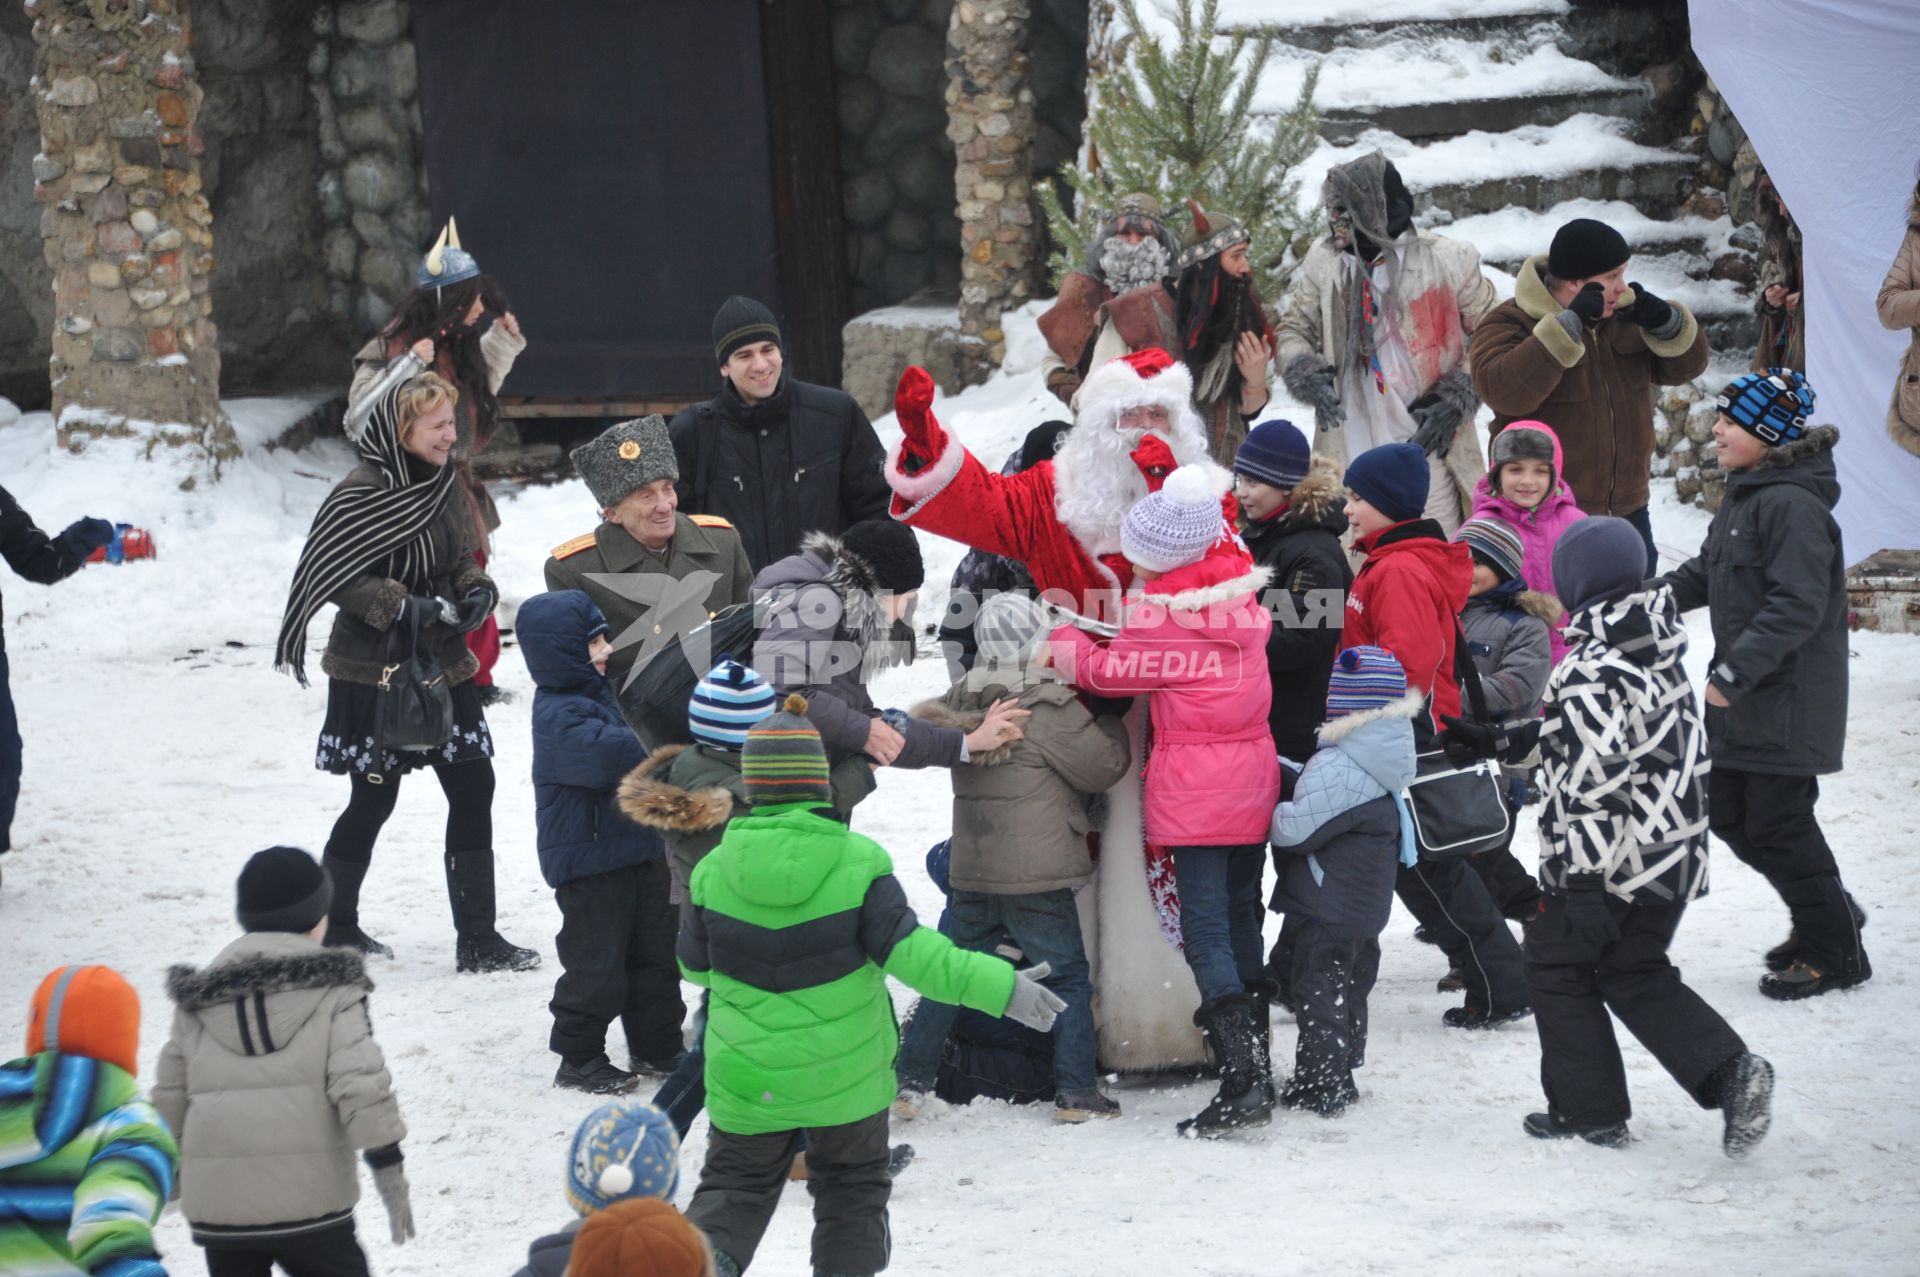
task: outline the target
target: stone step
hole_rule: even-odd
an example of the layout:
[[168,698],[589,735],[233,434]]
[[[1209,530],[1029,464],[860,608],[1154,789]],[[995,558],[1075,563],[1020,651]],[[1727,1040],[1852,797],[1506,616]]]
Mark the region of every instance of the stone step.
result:
[[1346,13],[1346,18],[1284,20],[1287,12],[1300,6],[1274,5],[1255,0],[1225,0],[1220,9],[1220,30],[1228,34],[1271,35],[1277,42],[1320,53],[1393,39],[1444,36],[1477,40],[1510,39],[1526,35],[1543,22],[1557,22],[1569,12],[1569,5],[1548,0],[1481,6],[1483,13],[1461,13],[1457,5],[1422,6],[1400,2],[1388,7],[1396,15],[1390,18],[1373,17],[1384,7],[1378,4],[1317,7],[1323,12]]
[[1486,213],[1517,206],[1540,207],[1578,198],[1623,200],[1651,216],[1668,215],[1678,207],[1691,180],[1692,166],[1679,156],[1667,161],[1601,166],[1583,171],[1554,175],[1523,173],[1441,181],[1415,188],[1424,203],[1459,214]]
[[1352,143],[1370,129],[1382,130],[1412,141],[1432,141],[1478,131],[1498,133],[1530,125],[1549,126],[1580,113],[1637,121],[1646,111],[1650,98],[1644,86],[1619,88],[1575,89],[1514,97],[1479,98],[1366,107],[1328,107],[1321,112],[1319,135],[1337,145]]

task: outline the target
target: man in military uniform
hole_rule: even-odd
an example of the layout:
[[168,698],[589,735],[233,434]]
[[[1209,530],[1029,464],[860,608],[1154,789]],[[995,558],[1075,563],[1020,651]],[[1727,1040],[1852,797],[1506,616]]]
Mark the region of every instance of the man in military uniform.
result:
[[739,535],[728,521],[716,516],[679,514],[676,491],[679,469],[664,418],[656,415],[617,424],[571,453],[574,465],[601,509],[602,521],[596,529],[556,547],[543,567],[548,590],[578,589],[587,593],[606,617],[613,647],[606,674],[618,690],[636,661],[701,623],[715,611],[746,600],[753,573]]

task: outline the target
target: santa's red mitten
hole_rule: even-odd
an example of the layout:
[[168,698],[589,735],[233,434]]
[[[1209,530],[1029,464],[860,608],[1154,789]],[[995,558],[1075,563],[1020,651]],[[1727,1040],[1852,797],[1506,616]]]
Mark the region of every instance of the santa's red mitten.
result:
[[931,411],[936,385],[925,369],[910,365],[902,374],[896,387],[895,412],[904,435],[903,458],[910,473],[937,460],[945,450],[947,441],[944,431]]
[[1165,440],[1149,433],[1129,455],[1145,478],[1150,492],[1157,492],[1167,476],[1177,468],[1178,463],[1171,449]]

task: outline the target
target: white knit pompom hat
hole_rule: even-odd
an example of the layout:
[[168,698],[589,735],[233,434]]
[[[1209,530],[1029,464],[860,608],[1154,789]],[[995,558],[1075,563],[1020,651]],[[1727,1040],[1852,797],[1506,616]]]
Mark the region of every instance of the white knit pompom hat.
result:
[[1159,490],[1138,501],[1126,515],[1121,532],[1122,553],[1131,563],[1155,572],[1166,572],[1199,561],[1222,533],[1221,499],[1213,490],[1211,476],[1205,467],[1191,463],[1174,470]]

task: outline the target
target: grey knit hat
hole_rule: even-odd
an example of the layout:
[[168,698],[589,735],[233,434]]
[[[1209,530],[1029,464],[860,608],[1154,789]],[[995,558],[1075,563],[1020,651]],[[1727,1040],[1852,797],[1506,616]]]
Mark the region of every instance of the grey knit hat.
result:
[[1131,563],[1155,572],[1166,572],[1199,561],[1223,532],[1222,500],[1213,493],[1208,471],[1198,465],[1185,465],[1170,474],[1161,488],[1138,501],[1126,514],[1121,532],[1122,552]]
[[1014,591],[990,594],[980,605],[975,621],[974,634],[980,658],[988,662],[1025,664],[1038,642],[1048,634],[1050,628],[1047,610],[1030,596]]
[[664,418],[658,414],[616,424],[570,453],[572,463],[602,510],[612,508],[634,491],[661,479],[679,480],[680,472]]

